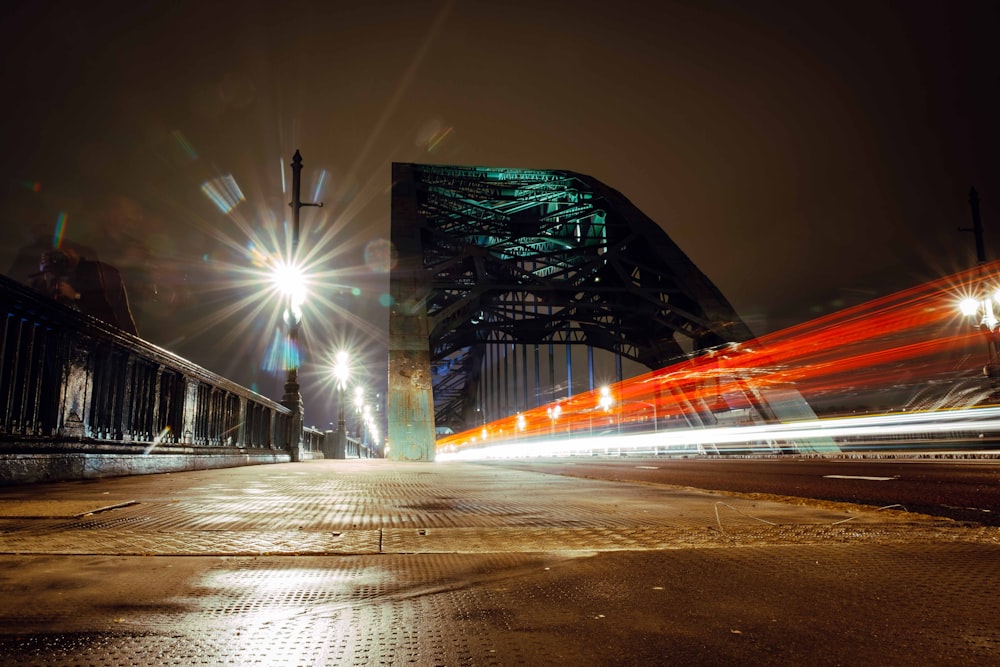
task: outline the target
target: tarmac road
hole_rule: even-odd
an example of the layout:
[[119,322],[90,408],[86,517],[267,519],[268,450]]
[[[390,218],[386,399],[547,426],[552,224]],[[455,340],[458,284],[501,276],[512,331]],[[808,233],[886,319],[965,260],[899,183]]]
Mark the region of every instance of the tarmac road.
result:
[[872,460],[841,458],[819,459],[642,459],[629,457],[617,459],[550,459],[491,462],[520,469],[605,480],[636,481],[732,492],[809,498],[878,506],[900,505],[908,511],[1000,527],[1000,460],[943,460],[919,458],[899,460]]

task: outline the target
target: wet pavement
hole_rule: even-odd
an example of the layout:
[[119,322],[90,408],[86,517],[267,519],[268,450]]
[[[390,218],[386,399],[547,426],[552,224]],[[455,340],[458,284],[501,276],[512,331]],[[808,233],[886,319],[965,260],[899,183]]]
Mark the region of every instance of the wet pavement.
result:
[[659,485],[572,478],[492,465],[339,460],[0,488],[0,665],[368,665],[953,664],[1000,665],[1000,529],[869,507],[732,495]]

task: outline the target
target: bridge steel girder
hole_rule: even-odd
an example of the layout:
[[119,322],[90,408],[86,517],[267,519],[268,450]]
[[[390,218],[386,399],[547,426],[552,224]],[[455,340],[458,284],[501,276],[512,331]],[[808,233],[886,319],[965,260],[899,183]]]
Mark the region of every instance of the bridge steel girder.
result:
[[[433,427],[423,430],[421,444],[415,445],[407,416],[395,415],[392,406],[415,406],[431,395],[435,422],[470,427],[484,349],[491,345],[572,344],[607,350],[655,370],[704,349],[752,340],[751,332],[716,286],[700,271],[664,230],[617,191],[591,177],[569,171],[451,166],[395,163],[393,167],[391,239],[398,254],[398,265],[389,276],[395,303],[390,314],[390,382],[389,439],[414,451],[433,451]],[[417,375],[432,378],[432,393],[411,386],[416,347],[427,356]],[[774,419],[766,400],[756,397],[762,420]],[[795,403],[798,416],[812,412],[800,397]],[[423,318],[427,336],[418,345],[416,336],[424,333],[412,318]],[[695,406],[695,410],[711,416],[708,406]]]

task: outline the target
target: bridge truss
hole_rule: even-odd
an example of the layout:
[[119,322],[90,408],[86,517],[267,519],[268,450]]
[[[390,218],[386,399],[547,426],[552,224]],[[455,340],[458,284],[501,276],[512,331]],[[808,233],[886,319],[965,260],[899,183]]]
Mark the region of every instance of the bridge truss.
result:
[[[662,229],[614,189],[589,176],[568,171],[403,164],[393,164],[392,235],[399,261],[390,278],[394,304],[390,317],[389,439],[399,459],[433,458],[433,424],[462,428],[474,426],[486,392],[508,392],[512,384],[514,400],[503,402],[509,415],[522,407],[536,407],[551,387],[540,390],[542,368],[554,382],[553,345],[577,346],[610,352],[617,357],[656,369],[705,349],[753,338],[750,331],[715,285],[704,275]],[[548,361],[539,355],[547,347]],[[572,370],[567,351],[567,374]],[[767,403],[755,401],[766,412]]]

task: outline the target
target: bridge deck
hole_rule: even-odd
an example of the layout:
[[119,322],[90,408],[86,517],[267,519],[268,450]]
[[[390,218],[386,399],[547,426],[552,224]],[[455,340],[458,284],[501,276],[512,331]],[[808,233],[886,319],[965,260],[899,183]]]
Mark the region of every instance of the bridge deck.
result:
[[1000,635],[994,620],[1000,610],[1000,530],[860,507],[805,505],[666,487],[569,478],[488,465],[338,460],[0,488],[0,664],[249,664],[418,664],[423,665],[654,664],[666,661],[690,664],[999,663]]

